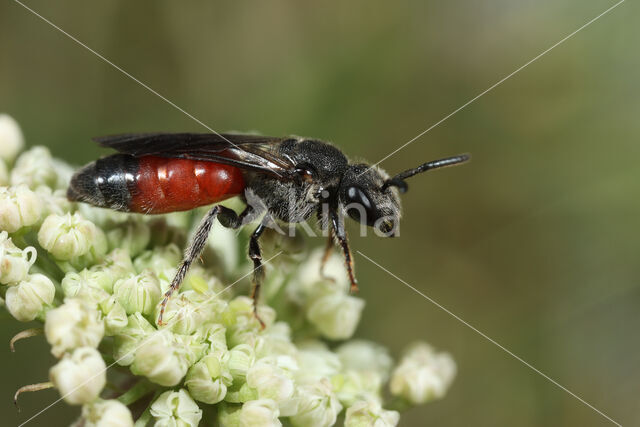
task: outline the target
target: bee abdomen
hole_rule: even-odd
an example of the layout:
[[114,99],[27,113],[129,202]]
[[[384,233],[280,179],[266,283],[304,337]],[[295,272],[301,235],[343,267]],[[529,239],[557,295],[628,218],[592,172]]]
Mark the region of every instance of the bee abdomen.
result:
[[108,208],[121,211],[130,211],[129,207],[132,199],[131,190],[135,183],[136,176],[139,166],[139,160],[134,156],[122,154],[117,154],[103,158],[91,163],[80,170],[72,177],[67,193],[68,200],[85,202],[95,206]]

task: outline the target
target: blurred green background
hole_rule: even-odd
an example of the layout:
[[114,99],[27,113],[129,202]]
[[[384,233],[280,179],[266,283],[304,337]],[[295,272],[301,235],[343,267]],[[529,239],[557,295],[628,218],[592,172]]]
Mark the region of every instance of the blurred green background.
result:
[[[392,173],[444,155],[472,152],[472,164],[414,178],[404,201],[405,216],[399,239],[352,238],[352,245],[623,425],[639,425],[640,299],[640,144],[640,35],[638,3],[628,1],[381,164]],[[344,2],[248,1],[244,2],[106,1],[99,2],[30,0],[29,6],[216,130],[258,131],[270,135],[305,135],[333,141],[352,157],[377,161],[615,3],[601,0],[525,0],[375,2],[362,0]],[[104,153],[89,141],[91,136],[134,131],[207,131],[202,127],[15,3],[7,0],[0,5],[0,110],[14,116],[23,128],[29,145],[46,144],[55,155],[81,165]],[[478,426],[610,426],[610,422],[360,256],[355,255],[362,296],[368,303],[357,335],[384,343],[397,356],[408,341],[421,338],[452,353],[459,365],[458,377],[445,399],[410,411],[401,418],[401,425]],[[59,397],[54,389],[23,396],[21,414],[12,406],[12,395],[19,386],[44,380],[52,359],[42,338],[19,343],[15,355],[8,351],[8,339],[23,327],[4,315],[0,329],[0,408],[5,426],[20,423]],[[28,425],[62,424],[75,419],[79,410],[60,403]]]

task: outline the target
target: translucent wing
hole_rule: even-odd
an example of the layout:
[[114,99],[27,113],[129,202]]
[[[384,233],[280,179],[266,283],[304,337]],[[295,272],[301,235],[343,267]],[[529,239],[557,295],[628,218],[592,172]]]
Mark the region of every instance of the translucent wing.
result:
[[273,137],[240,134],[158,133],[147,133],[143,134],[124,134],[94,138],[101,146],[115,149],[119,152],[136,156],[152,156],[190,159],[215,162],[232,165],[244,169],[271,174],[284,178],[292,178],[295,174],[296,165],[289,159],[278,154],[277,146],[285,141],[291,141],[291,138]]

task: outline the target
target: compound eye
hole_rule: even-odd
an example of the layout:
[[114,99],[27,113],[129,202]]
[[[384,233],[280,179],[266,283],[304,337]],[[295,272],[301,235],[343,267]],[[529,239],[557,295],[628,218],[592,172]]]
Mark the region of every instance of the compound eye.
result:
[[346,189],[347,211],[350,217],[362,223],[365,223],[372,226],[376,220],[376,210],[366,193],[358,187],[352,186]]

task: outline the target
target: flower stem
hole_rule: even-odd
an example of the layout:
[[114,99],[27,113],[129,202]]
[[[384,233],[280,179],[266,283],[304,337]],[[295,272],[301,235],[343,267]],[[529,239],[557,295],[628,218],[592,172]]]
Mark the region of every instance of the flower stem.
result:
[[141,380],[131,388],[123,394],[116,399],[127,406],[135,402],[148,394],[157,387],[145,380]]

